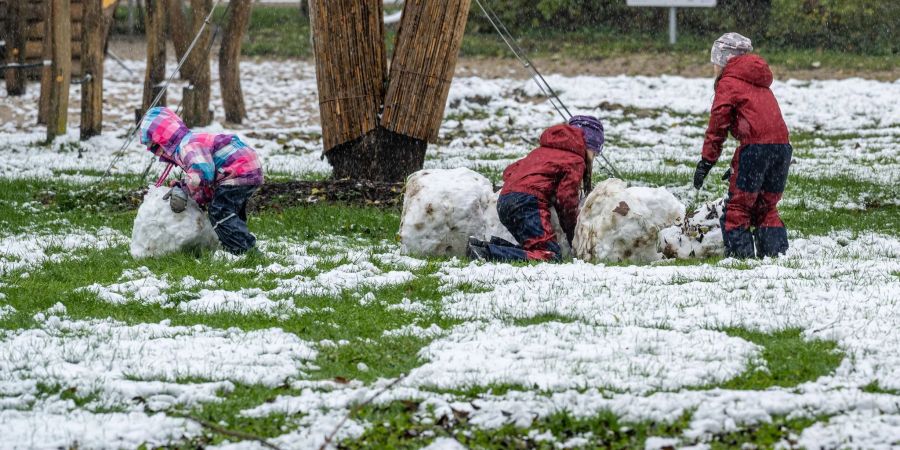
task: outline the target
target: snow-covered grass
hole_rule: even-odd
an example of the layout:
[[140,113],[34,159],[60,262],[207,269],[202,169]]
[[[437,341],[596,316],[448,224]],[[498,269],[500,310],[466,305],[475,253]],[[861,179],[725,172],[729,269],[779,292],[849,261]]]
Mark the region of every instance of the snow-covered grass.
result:
[[[267,211],[251,218],[250,226],[260,237],[261,254],[236,259],[220,252],[133,261],[127,249],[135,209],[129,200],[148,158],[135,145],[108,179],[98,180],[120,142],[121,130],[79,144],[74,133],[47,147],[39,143],[43,129],[32,127],[35,97],[2,100],[17,118],[0,126],[0,430],[0,447],[56,447],[219,446],[223,448],[261,448],[201,425],[196,419],[265,438],[281,448],[317,448],[345,415],[404,375],[404,379],[354,413],[335,437],[345,448],[508,448],[645,447],[688,446],[735,449],[749,442],[764,447],[886,448],[900,444],[900,232],[900,109],[900,84],[849,80],[779,83],[775,86],[794,134],[795,160],[782,209],[793,244],[786,257],[757,261],[718,259],[632,264],[481,264],[445,258],[422,259],[402,255],[396,242],[400,211],[326,204]],[[686,204],[694,200],[688,180],[699,149],[711,81],[677,78],[551,78],[571,107],[605,117],[610,138],[609,155],[635,186],[665,187]],[[470,167],[496,180],[504,166],[527,151],[542,126],[555,120],[549,106],[534,102],[534,88],[518,80],[467,79],[455,81],[440,142],[429,150],[428,167]],[[236,131],[248,136],[274,178],[326,176],[315,117],[315,85],[309,64],[289,62],[244,64],[250,120]],[[110,64],[108,130],[124,129],[140,86]],[[717,167],[700,199],[722,196]]]

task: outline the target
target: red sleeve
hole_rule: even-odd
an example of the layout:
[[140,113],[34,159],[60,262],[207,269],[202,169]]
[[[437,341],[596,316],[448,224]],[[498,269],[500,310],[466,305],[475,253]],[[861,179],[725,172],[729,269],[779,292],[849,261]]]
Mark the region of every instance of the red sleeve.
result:
[[557,188],[556,203],[556,207],[561,226],[569,242],[571,242],[574,236],[574,229],[577,221],[580,196],[580,189],[585,167],[585,163],[581,161],[564,167],[564,174]]
[[717,162],[722,152],[722,147],[727,138],[732,121],[734,106],[733,101],[734,97],[733,92],[733,88],[727,80],[724,79],[719,82],[711,110],[709,124],[705,135],[705,139],[702,151],[702,159],[713,163]]

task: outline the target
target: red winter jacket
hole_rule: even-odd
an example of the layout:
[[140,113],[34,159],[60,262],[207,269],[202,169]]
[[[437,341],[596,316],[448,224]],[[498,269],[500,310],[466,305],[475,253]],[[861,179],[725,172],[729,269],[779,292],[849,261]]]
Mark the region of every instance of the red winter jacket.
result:
[[715,163],[720,157],[729,130],[742,146],[753,144],[789,144],[789,133],[783,118],[777,101],[769,88],[773,81],[772,72],[763,58],[754,54],[746,54],[731,59],[726,65],[718,82],[702,153],[702,159]]
[[580,187],[585,169],[585,155],[586,149],[583,130],[567,125],[557,125],[545,130],[540,139],[540,146],[525,157],[507,167],[503,174],[504,183],[501,194],[516,192],[533,195],[545,205],[555,204],[560,220],[560,224],[567,236],[571,241],[577,219]]

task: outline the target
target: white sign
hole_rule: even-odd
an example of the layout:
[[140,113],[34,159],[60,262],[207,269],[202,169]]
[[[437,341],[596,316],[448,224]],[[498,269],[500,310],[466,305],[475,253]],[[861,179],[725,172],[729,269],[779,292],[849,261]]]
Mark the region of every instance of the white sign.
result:
[[627,6],[644,7],[715,7],[717,2],[716,0],[627,0]]

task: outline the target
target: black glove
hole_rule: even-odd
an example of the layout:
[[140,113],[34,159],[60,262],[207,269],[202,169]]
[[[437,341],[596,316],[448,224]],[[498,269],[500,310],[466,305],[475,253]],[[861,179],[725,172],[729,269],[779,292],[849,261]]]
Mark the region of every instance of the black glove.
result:
[[693,185],[696,189],[700,189],[703,184],[705,179],[714,165],[714,163],[702,159],[698,163],[695,172],[693,181]]
[[174,186],[168,193],[163,196],[163,200],[169,200],[171,210],[176,213],[180,213],[186,210],[188,199],[187,195],[180,186]]

